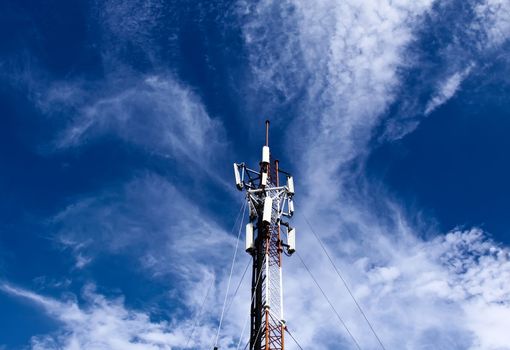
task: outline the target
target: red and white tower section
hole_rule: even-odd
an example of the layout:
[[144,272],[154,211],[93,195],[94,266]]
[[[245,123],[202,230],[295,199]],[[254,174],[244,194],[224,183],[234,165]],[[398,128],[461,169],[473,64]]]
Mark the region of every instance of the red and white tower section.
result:
[[294,194],[294,181],[292,175],[280,168],[279,160],[272,160],[268,142],[269,121],[266,121],[266,142],[262,149],[262,159],[258,170],[251,169],[244,163],[234,163],[234,170],[237,189],[246,191],[246,197],[249,208],[249,222],[246,226],[246,250],[253,258],[251,297],[251,312],[250,349],[257,350],[283,350],[285,325],[283,297],[282,268],[282,254],[289,256],[293,254],[296,248],[295,230],[287,221],[293,216],[294,208],[293,198]]

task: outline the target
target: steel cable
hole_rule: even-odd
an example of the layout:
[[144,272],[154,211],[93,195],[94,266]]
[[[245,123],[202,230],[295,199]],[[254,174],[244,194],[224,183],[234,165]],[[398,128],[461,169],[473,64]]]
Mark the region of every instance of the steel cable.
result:
[[251,262],[249,260],[248,263],[245,268],[243,273],[236,288],[236,289],[232,295],[230,302],[226,309],[225,314],[227,316],[230,309],[231,308],[235,298],[243,281],[249,266]]
[[204,298],[202,302],[194,323],[189,337],[186,343],[185,348],[186,350],[188,347],[189,343],[193,336],[196,328],[198,324],[203,311],[204,306],[208,296],[211,289],[214,284],[214,278],[212,278],[211,282],[208,288]]
[[303,216],[310,229],[316,238],[320,245],[322,249],[326,255],[334,269],[336,273],[341,280],[348,293],[354,302],[363,317],[383,350],[387,350],[386,349],[377,333],[363,310],[351,291],[347,283],[340,272],[333,260],[327,251],[321,239],[314,230],[306,216],[303,213]]
[[338,319],[346,330],[352,340],[355,344],[358,349],[361,350],[361,348],[359,344],[352,333],[351,332],[348,327],[335,308],[330,300],[327,296],[322,288],[312,273],[299,254],[296,251],[295,255],[296,254],[303,265],[311,277],[315,284],[319,289]]
[[[215,338],[214,347],[216,347],[218,341],[221,328],[225,311],[226,304],[230,287],[231,280],[235,263],[236,258],[238,249],[242,225],[244,221],[244,215],[246,207],[246,200],[242,207],[242,212],[241,223],[239,227],[236,244],[234,253],[231,265],[226,291],[223,305],[219,323],[217,333]],[[238,219],[235,223],[237,224]]]
[[290,332],[286,326],[285,329],[285,330],[293,340],[299,348],[299,349],[303,350],[303,349],[299,343]]

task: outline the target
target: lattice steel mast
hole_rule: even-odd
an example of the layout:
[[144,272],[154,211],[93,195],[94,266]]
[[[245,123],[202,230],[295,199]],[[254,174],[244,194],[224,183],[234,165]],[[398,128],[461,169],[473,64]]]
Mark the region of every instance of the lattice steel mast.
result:
[[[257,350],[283,350],[285,325],[283,306],[282,264],[282,253],[290,256],[295,250],[295,229],[282,219],[292,217],[294,210],[293,198],[294,194],[294,186],[293,177],[288,173],[280,169],[278,160],[272,160],[269,148],[269,121],[266,121],[266,142],[262,152],[262,160],[260,164],[260,171],[250,169],[243,163],[233,163],[237,189],[241,190],[245,189],[247,193],[246,197],[250,209],[249,214],[250,221],[246,226],[246,250],[253,258],[251,293],[251,316],[250,349]],[[283,187],[279,181],[282,174],[286,179],[286,183]],[[283,233],[281,227],[285,228]]]

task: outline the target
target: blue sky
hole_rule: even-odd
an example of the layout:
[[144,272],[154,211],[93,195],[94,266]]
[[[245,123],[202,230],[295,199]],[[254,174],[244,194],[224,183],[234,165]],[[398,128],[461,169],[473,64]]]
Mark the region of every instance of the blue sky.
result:
[[[387,349],[509,349],[510,305],[509,168],[510,4],[505,0],[255,1],[167,1],[158,0],[54,1],[5,1],[0,4],[0,311],[0,349],[211,349],[218,322],[238,231],[232,228],[243,199],[233,184],[232,162],[244,161],[256,166],[264,139],[263,120],[271,119],[270,149],[295,176],[297,247],[364,350],[379,346],[322,252],[304,222],[308,218],[327,246]],[[286,323],[305,348],[324,349],[355,349],[349,338],[296,258],[284,260]],[[249,292],[246,278],[226,317],[220,336],[220,349],[236,349],[247,316]],[[250,256],[239,253],[232,280],[238,284]]]

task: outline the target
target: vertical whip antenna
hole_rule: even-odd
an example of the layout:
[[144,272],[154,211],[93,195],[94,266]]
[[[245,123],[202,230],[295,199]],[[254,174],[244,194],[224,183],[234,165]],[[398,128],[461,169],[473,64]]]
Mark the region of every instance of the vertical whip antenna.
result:
[[265,146],[269,146],[269,128],[270,122],[271,121],[267,120],[266,119],[265,123],[266,139],[265,137],[266,142],[265,140]]

